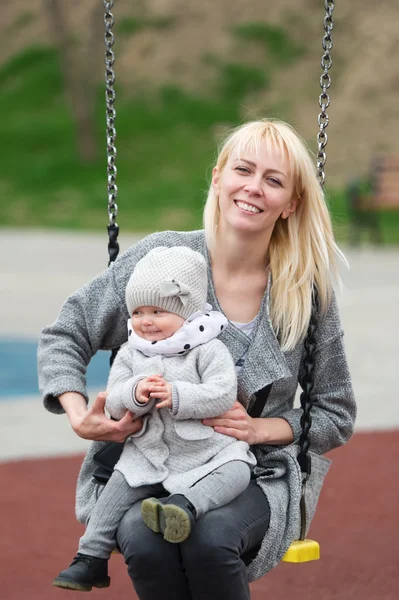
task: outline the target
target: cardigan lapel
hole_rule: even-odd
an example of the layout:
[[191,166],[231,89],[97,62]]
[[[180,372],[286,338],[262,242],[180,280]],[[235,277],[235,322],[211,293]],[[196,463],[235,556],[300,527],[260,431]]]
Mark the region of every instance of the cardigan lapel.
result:
[[289,368],[285,357],[273,330],[270,318],[270,301],[271,275],[269,274],[267,285],[258,316],[258,322],[253,337],[250,341],[248,352],[244,365],[239,377],[238,386],[239,395],[246,399],[247,404],[255,393],[276,381],[291,376],[291,372]]
[[[238,377],[238,399],[247,407],[256,392],[277,380],[290,377],[291,373],[272,327],[270,316],[270,303],[271,273],[269,277],[258,315],[256,328],[250,340],[244,333],[230,322],[228,327],[223,331],[219,337],[228,347],[235,363],[242,357],[246,350],[248,350],[243,367]],[[208,301],[214,308],[224,314],[216,296],[212,275],[210,255],[204,238],[204,255],[207,259],[208,271]]]
[[[229,321],[228,327],[217,337],[230,349],[235,365],[249,347],[251,340],[239,329]],[[209,304],[216,310],[224,314],[223,309],[222,309],[216,296],[213,280],[210,255],[204,236],[203,245],[203,252],[207,263],[208,285],[208,295],[207,299]]]

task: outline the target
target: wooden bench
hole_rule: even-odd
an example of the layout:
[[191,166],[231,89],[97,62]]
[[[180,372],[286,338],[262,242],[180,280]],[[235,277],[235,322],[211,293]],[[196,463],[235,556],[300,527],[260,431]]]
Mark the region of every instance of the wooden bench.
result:
[[379,213],[382,211],[399,209],[399,156],[383,155],[377,155],[371,160],[369,190],[366,194],[360,181],[353,181],[348,187],[348,193],[349,205],[351,216],[351,242],[356,243],[360,241],[362,231],[366,229],[369,231],[371,241],[378,244],[382,243],[382,237]]
[[372,193],[370,200],[372,210],[389,209],[399,209],[399,156],[386,156],[382,155],[374,158],[371,167]]

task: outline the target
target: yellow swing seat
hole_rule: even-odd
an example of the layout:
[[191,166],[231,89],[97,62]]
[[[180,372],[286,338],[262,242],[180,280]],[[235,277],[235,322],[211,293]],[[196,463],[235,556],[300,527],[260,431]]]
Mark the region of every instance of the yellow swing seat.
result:
[[320,546],[318,542],[313,540],[307,539],[294,541],[292,543],[284,555],[282,559],[283,562],[294,563],[302,563],[320,559]]
[[[318,542],[308,539],[293,541],[292,543],[284,555],[282,559],[283,562],[294,563],[302,563],[320,559],[320,547]],[[120,550],[116,547],[111,554],[120,554]]]

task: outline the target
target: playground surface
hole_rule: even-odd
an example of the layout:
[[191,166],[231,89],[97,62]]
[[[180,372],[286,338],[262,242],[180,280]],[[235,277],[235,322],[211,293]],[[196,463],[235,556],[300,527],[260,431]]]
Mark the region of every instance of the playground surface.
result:
[[[51,579],[72,559],[82,527],[74,520],[74,489],[76,477],[87,443],[72,432],[65,417],[51,415],[42,408],[35,377],[36,344],[41,328],[54,319],[64,298],[103,269],[107,265],[106,235],[38,232],[0,230],[0,292],[3,309],[0,316],[0,532],[1,600],[55,600],[69,593],[51,586]],[[303,565],[281,564],[264,578],[251,585],[252,600],[293,598],[303,600],[311,596],[325,600],[397,600],[399,585],[399,560],[397,556],[399,488],[398,468],[399,450],[399,407],[396,381],[399,361],[398,311],[399,301],[399,250],[368,248],[346,252],[352,269],[343,273],[346,290],[339,300],[346,344],[359,410],[355,436],[347,445],[330,453],[333,463],[322,493],[310,536],[321,543],[321,560]],[[92,597],[113,600],[123,597],[135,599],[122,557],[114,556],[111,561],[112,588],[92,592]],[[107,356],[97,357],[89,381],[93,396],[106,382]],[[121,235],[122,251],[139,238],[133,235]]]

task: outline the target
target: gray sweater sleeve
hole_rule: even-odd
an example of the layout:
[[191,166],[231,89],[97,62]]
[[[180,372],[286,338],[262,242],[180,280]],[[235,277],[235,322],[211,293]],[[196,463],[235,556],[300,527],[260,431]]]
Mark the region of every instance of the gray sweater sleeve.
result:
[[[86,388],[86,372],[87,366],[93,356],[99,349],[106,350],[119,347],[127,340],[126,321],[128,317],[124,296],[124,292],[127,281],[137,262],[154,247],[160,245],[158,239],[162,234],[152,234],[139,242],[122,255],[110,268],[73,294],[66,300],[56,321],[42,331],[39,343],[38,354],[39,386],[44,398],[44,406],[53,413],[64,413],[57,397],[62,393],[70,391],[81,393],[88,400]],[[168,245],[163,233],[162,245]]]
[[[356,405],[348,366],[344,348],[343,337],[335,295],[325,316],[321,316],[316,335],[316,345],[313,393],[314,401],[311,414],[312,422],[310,433],[310,448],[317,453],[322,454],[345,443],[353,433],[356,414]],[[302,414],[302,409],[292,409],[279,416],[287,420],[293,429],[295,441],[298,441],[301,431],[300,419]],[[304,374],[302,359],[299,375],[300,382]]]
[[221,415],[232,407],[237,397],[237,379],[233,361],[230,353],[226,346],[219,340],[215,339],[200,347],[197,366],[201,379],[201,384],[184,381],[173,381],[173,391],[178,393],[177,410],[173,412],[174,418],[178,420],[211,418]]

